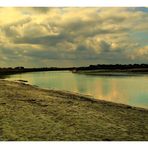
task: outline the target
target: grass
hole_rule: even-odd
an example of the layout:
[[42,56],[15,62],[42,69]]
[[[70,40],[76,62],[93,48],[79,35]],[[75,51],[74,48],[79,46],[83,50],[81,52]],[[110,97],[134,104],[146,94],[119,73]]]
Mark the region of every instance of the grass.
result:
[[103,69],[101,70],[80,70],[76,71],[76,73],[81,74],[92,75],[107,76],[139,76],[143,75],[148,74],[148,73],[147,71],[143,71],[139,69],[137,70],[126,70],[116,69],[114,70],[110,69],[112,70],[108,69]]
[[64,92],[60,91],[39,89],[27,84],[6,81],[4,80],[0,80],[0,140],[3,141],[53,141],[57,140],[68,141],[107,141],[133,140],[148,141],[148,110],[115,103],[108,102],[99,100],[95,100],[81,95]]

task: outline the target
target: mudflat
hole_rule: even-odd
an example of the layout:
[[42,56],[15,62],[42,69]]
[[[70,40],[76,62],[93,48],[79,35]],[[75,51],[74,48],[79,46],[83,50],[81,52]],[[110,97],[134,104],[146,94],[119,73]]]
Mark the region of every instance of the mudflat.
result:
[[120,104],[99,100],[78,94],[63,91],[49,90],[38,88],[34,86],[29,85],[22,82],[15,82],[3,80],[0,80],[0,140],[3,141],[103,141],[148,141],[148,110],[140,108],[128,106],[129,105]]

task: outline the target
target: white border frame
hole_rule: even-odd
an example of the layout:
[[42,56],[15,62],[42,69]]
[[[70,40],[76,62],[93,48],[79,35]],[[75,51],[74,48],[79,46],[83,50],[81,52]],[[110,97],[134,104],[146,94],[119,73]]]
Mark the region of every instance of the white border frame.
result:
[[39,7],[75,7],[100,7],[104,6],[115,7],[123,6],[121,7],[144,7],[148,6],[148,0],[0,0],[0,6],[9,6],[14,7],[12,6],[17,6],[32,7],[30,6]]
[[[0,7],[148,7],[148,0],[0,0]],[[125,148],[132,147],[137,148],[141,147],[144,148],[148,146],[147,142],[0,142],[0,146],[3,148],[3,147],[7,148],[8,147],[13,147],[17,148],[24,147],[24,148],[29,147],[34,147],[38,148],[43,147],[51,147],[70,148],[83,147],[87,148],[92,147],[102,147],[119,148]]]

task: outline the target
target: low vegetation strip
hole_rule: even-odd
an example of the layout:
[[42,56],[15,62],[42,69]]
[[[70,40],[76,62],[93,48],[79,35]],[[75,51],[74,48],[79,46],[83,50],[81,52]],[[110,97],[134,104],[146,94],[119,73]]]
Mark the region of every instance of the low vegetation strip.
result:
[[147,71],[139,70],[135,71],[137,70],[76,70],[78,71],[73,71],[73,73],[82,74],[88,75],[101,76],[139,76],[148,75],[148,69]]
[[105,72],[120,72],[127,73],[125,72],[136,73],[148,73],[148,64],[129,64],[125,65],[117,64],[114,65],[110,64],[111,65],[103,64],[100,64],[96,65],[91,65],[84,67],[50,67],[34,68],[26,68],[21,66],[19,67],[11,68],[13,67],[1,68],[0,66],[0,78],[5,77],[7,75],[23,73],[29,72],[33,72],[50,71],[62,71],[69,70],[73,72],[83,72],[88,73],[88,71],[94,74],[94,72],[98,71],[99,73],[104,71]]
[[98,141],[102,140],[109,141],[131,140],[148,141],[148,110],[110,102],[98,100],[77,94],[62,91],[50,90],[41,89],[21,82],[12,82],[4,80],[0,80],[0,141],[46,141],[59,140],[68,141],[72,140],[79,141]]

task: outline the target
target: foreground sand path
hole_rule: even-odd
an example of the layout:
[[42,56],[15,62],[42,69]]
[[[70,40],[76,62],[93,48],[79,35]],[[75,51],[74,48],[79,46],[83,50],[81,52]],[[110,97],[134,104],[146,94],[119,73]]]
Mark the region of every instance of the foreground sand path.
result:
[[79,95],[66,92],[40,89],[27,84],[12,82],[4,80],[0,80],[0,140],[13,140],[18,141],[23,140],[29,140],[33,141],[36,140],[40,141],[59,140],[148,140],[148,110],[144,109],[136,108],[125,105],[119,104],[103,101],[97,101],[87,97]]

